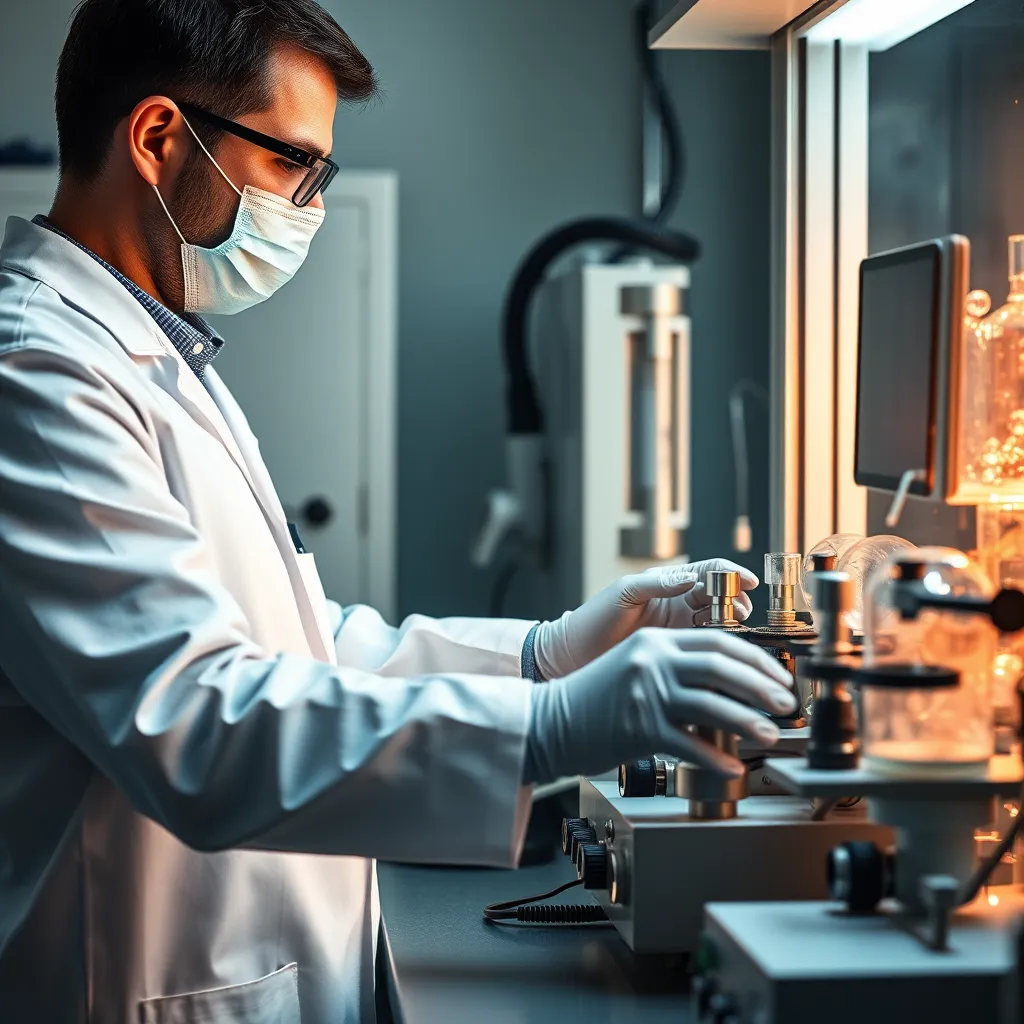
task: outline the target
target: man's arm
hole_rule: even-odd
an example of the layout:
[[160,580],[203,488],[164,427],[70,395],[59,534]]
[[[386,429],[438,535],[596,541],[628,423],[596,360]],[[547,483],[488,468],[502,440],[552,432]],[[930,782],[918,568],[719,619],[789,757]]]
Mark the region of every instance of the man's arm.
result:
[[[264,650],[254,641],[241,608],[219,581],[187,511],[169,492],[156,431],[108,372],[83,364],[45,343],[30,339],[0,351],[0,661],[19,693],[127,794],[135,807],[196,848],[254,847],[423,861],[506,864],[516,858],[525,827],[528,791],[520,788],[531,685],[521,680],[419,672],[416,678],[382,676]],[[512,631],[506,644],[509,675],[518,676]]]
[[328,601],[339,664],[365,669],[383,676],[401,676],[426,672],[470,672],[476,674],[520,677],[535,681],[539,680],[534,657],[534,643],[537,622],[506,619],[460,618],[434,619],[419,615],[408,616],[398,627],[391,627],[375,609],[360,605],[344,608],[335,602]]

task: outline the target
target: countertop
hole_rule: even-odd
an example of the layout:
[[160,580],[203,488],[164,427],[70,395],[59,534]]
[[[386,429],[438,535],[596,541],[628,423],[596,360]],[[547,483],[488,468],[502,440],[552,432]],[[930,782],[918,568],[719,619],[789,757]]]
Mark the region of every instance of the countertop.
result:
[[[432,1024],[552,1022],[559,1024],[629,1024],[633,1022],[687,1024],[694,1019],[690,1009],[685,967],[678,958],[635,959],[614,929],[606,923],[576,927],[485,923],[481,911],[487,904],[543,893],[576,876],[566,858],[560,857],[552,863],[513,871],[425,868],[378,864],[378,875],[383,927],[379,985],[385,983],[395,1024]],[[556,899],[571,903],[591,902],[590,895],[577,886]]]

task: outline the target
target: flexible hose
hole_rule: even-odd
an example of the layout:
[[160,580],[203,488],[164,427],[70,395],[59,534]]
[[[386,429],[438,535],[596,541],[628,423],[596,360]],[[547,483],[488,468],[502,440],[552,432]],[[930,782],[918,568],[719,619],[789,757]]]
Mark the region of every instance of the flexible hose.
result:
[[539,434],[543,429],[543,417],[527,355],[526,328],[531,297],[550,264],[567,250],[584,242],[619,242],[656,252],[676,261],[690,264],[700,255],[700,244],[691,236],[640,220],[607,216],[583,218],[558,227],[539,240],[520,262],[506,298],[503,314],[503,349],[507,378],[508,434],[513,435]]

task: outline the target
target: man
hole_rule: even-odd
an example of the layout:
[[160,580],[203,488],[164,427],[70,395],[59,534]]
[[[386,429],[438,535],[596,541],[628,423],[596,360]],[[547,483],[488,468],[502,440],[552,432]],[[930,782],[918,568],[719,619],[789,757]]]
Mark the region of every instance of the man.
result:
[[221,344],[199,314],[237,311],[269,296],[295,273],[324,214],[320,196],[336,169],[329,159],[336,102],[371,95],[374,72],[346,35],[312,0],[85,0],[73,22],[57,74],[61,185],[48,217],[9,221],[0,255],[0,1012],[4,1024],[79,1022],[334,1022],[372,1019],[376,896],[372,858],[502,865],[515,864],[528,816],[531,784],[569,773],[597,771],[657,748],[735,773],[743,770],[687,733],[687,723],[716,724],[771,744],[778,731],[759,710],[791,710],[785,674],[758,649],[709,631],[642,628],[691,626],[708,605],[691,572],[658,569],[624,580],[556,623],[412,618],[395,630],[367,607],[343,610],[325,600],[310,557],[298,550],[244,417],[209,363]]

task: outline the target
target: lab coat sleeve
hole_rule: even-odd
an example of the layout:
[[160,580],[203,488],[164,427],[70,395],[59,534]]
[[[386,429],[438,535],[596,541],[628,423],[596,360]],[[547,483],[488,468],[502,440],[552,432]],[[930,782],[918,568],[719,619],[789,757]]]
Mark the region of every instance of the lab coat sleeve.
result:
[[519,677],[523,675],[522,657],[526,638],[535,623],[530,621],[473,618],[455,618],[435,619],[420,615],[408,616],[399,627],[391,627],[376,610],[360,604],[343,609],[334,602],[329,602],[339,664],[360,668],[382,676],[400,676],[429,672],[468,672],[476,674]]
[[528,819],[529,791],[520,786],[531,684],[521,679],[421,672],[414,677],[382,676],[361,668],[336,668],[309,658],[263,651],[253,640],[241,608],[215,576],[202,539],[167,485],[156,426],[110,366],[80,363],[43,338],[0,347],[0,664],[19,693],[129,797],[135,807],[195,848],[209,850],[240,846],[413,861],[505,865],[516,861]]

